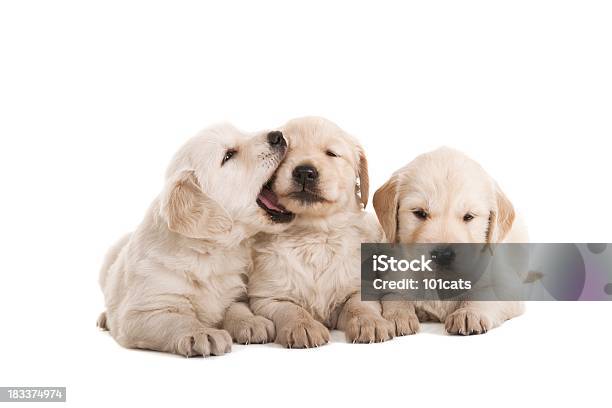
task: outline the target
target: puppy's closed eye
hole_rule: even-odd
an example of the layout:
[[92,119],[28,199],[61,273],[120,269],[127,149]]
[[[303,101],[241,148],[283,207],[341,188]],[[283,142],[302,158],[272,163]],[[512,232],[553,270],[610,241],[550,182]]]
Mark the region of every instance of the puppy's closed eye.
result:
[[341,157],[338,154],[331,150],[326,150],[326,155],[332,157]]

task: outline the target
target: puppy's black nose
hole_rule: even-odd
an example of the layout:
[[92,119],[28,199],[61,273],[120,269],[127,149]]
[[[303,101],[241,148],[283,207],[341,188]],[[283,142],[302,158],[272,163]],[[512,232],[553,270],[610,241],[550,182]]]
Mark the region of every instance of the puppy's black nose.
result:
[[441,266],[447,266],[451,265],[455,258],[456,254],[453,248],[449,246],[439,246],[430,251],[430,255],[433,261],[437,264]]
[[268,133],[267,138],[269,144],[274,147],[286,147],[287,145],[286,141],[281,131],[272,131]]
[[302,165],[295,167],[292,173],[292,178],[296,181],[301,185],[308,183],[312,183],[317,180],[318,176],[318,172],[317,172],[316,168],[310,165]]

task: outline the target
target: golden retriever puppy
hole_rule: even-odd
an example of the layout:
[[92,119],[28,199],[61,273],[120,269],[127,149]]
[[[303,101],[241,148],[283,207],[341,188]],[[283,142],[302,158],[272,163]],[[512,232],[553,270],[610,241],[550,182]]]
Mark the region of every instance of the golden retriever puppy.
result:
[[105,297],[106,311],[100,317],[98,325],[107,330],[123,347],[155,350],[188,356],[201,355],[221,355],[230,351],[232,340],[242,343],[258,343],[274,340],[274,326],[269,320],[252,314],[246,302],[246,280],[251,261],[248,239],[261,230],[274,231],[284,221],[291,220],[261,206],[262,186],[269,181],[286,152],[287,143],[279,131],[248,136],[227,124],[205,130],[187,142],[174,157],[168,169],[165,188],[153,202],[138,228],[120,241],[109,251],[100,274],[100,284]]
[[369,343],[387,340],[393,337],[393,326],[381,317],[381,302],[361,302],[360,297],[360,243],[365,242],[381,242],[385,237],[374,215],[363,211],[368,199],[368,178],[366,157],[362,148],[355,140],[334,124],[322,118],[303,118],[290,121],[281,130],[289,141],[289,152],[277,172],[271,186],[277,198],[276,207],[296,216],[288,229],[276,234],[259,234],[254,245],[254,270],[250,279],[248,291],[252,309],[255,313],[272,320],[276,327],[276,342],[290,348],[316,347],[329,342],[329,329],[336,328],[345,331],[348,341]]
[[[470,243],[527,242],[526,229],[515,220],[515,212],[511,203],[496,183],[477,163],[458,151],[447,148],[442,148],[422,155],[395,173],[374,195],[373,205],[389,242],[396,243]],[[468,301],[464,302],[450,301],[383,301],[383,316],[395,325],[395,335],[415,334],[419,327],[419,321],[444,321],[446,330],[452,334],[466,335],[483,333],[522,313],[523,302]]]

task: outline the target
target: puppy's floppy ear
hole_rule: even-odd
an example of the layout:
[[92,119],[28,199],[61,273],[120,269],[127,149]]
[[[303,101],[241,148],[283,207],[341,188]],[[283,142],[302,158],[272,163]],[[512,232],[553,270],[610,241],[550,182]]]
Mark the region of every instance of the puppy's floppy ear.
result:
[[359,188],[360,200],[364,208],[364,210],[368,202],[369,194],[369,181],[368,164],[365,152],[362,146],[358,145],[358,156],[359,162],[358,166]]
[[167,222],[168,228],[172,231],[191,238],[202,239],[213,237],[217,234],[228,232],[232,226],[231,218],[224,208],[203,192],[194,172],[190,170],[184,170],[169,179],[165,190],[162,194],[160,212]]
[[511,229],[515,219],[515,213],[513,205],[497,184],[495,182],[496,205],[496,209],[490,212],[489,223],[489,227],[487,237],[487,242],[491,243],[498,242],[502,242]]
[[398,221],[398,175],[393,175],[388,181],[375,192],[373,199],[373,205],[378,218],[385,233],[388,241],[392,243],[396,242],[397,237]]

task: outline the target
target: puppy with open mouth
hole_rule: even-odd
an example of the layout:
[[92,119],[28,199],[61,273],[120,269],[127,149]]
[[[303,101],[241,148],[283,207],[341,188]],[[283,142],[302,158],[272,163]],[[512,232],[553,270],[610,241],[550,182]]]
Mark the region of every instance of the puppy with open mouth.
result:
[[254,270],[250,277],[248,289],[251,307],[254,312],[273,321],[276,327],[276,342],[286,347],[296,348],[317,347],[329,341],[329,329],[337,328],[345,331],[348,341],[368,343],[384,341],[393,338],[393,326],[382,317],[380,302],[362,302],[360,298],[360,243],[365,242],[382,242],[384,234],[375,217],[363,211],[368,199],[368,177],[366,157],[362,148],[354,139],[333,123],[321,118],[302,118],[290,121],[281,130],[289,141],[289,151],[272,180],[263,191],[258,202],[274,219],[291,222],[288,228],[277,234],[258,234],[254,244]]
[[206,129],[187,142],[175,155],[168,169],[165,188],[153,202],[140,225],[111,248],[100,273],[100,284],[105,297],[106,309],[99,318],[98,325],[108,331],[123,347],[155,350],[189,356],[221,355],[231,350],[232,339],[240,343],[263,343],[274,339],[274,324],[263,317],[253,315],[246,302],[246,283],[251,264],[249,238],[261,231],[277,232],[292,216],[273,206],[266,187],[287,150],[287,142],[280,131],[246,134],[227,124]]

